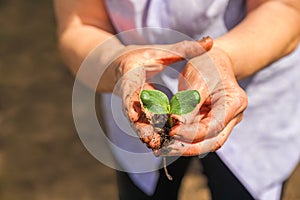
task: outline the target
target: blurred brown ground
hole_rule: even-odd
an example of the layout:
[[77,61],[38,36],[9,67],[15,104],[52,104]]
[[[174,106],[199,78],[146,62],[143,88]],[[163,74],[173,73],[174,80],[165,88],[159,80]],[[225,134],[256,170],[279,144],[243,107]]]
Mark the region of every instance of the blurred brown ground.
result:
[[[103,199],[117,199],[116,182],[113,170],[103,165],[91,156],[83,146],[79,139],[74,127],[71,110],[71,97],[73,78],[61,62],[57,50],[55,31],[55,22],[52,1],[48,0],[0,0],[0,137],[0,200],[80,200]],[[200,166],[193,164],[184,180],[180,199],[209,199],[209,194],[205,184],[205,180],[199,172]],[[300,167],[298,167],[286,185],[284,200],[295,200],[300,199]]]

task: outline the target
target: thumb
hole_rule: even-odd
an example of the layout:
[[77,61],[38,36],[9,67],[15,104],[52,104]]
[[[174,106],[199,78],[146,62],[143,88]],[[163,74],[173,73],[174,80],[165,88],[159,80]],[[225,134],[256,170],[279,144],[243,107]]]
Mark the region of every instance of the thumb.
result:
[[211,37],[207,36],[198,41],[187,41],[187,40],[170,45],[167,45],[168,55],[166,55],[162,57],[157,59],[158,62],[164,65],[169,65],[173,63],[187,59],[187,60],[201,55],[208,51],[212,48],[213,44],[213,41]]

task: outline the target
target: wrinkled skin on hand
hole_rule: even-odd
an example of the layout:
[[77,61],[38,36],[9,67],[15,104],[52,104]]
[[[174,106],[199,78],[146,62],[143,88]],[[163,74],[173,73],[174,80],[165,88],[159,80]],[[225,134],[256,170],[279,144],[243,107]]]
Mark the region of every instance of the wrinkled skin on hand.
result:
[[179,90],[197,89],[201,95],[201,101],[194,111],[186,115],[180,116],[171,116],[179,122],[172,128],[169,134],[175,138],[175,142],[167,147],[172,150],[166,153],[159,150],[155,151],[155,155],[163,155],[172,156],[176,155],[187,156],[200,155],[209,152],[215,151],[222,146],[230,134],[235,125],[241,121],[243,112],[247,106],[247,97],[245,93],[239,86],[233,72],[231,60],[223,50],[214,46],[206,55],[199,56],[191,59],[182,72],[179,78]]
[[147,84],[147,80],[163,70],[170,64],[187,59],[191,59],[200,55],[211,49],[213,42],[211,38],[207,37],[202,40],[197,42],[193,41],[185,41],[169,45],[132,46],[128,47],[114,64],[118,66],[117,71],[118,75],[120,78],[118,90],[122,97],[123,105],[123,111],[125,115],[129,120],[133,128],[137,133],[143,143],[144,142],[151,149],[156,150],[161,147],[161,139],[159,134],[155,132],[149,121],[149,117],[151,117],[151,113],[142,108],[142,104],[140,98],[140,93],[142,89],[154,89],[153,85]]

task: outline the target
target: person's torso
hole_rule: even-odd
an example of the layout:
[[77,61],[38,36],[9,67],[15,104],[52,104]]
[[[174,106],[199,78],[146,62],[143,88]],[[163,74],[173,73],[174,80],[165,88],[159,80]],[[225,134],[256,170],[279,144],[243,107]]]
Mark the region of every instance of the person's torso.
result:
[[[300,114],[300,81],[299,77],[300,71],[300,47],[291,54],[274,63],[245,80],[240,82],[241,86],[246,90],[250,104],[244,114],[244,120],[236,127],[228,140],[219,152],[222,158],[253,194],[257,196],[266,188],[273,184],[284,180],[299,160],[300,154],[299,149],[300,141],[299,136],[300,126],[299,122]],[[110,17],[117,33],[130,30],[130,34],[121,34],[120,39],[125,44],[163,44],[172,43],[187,39],[198,39],[208,35],[215,38],[223,35],[236,25],[245,15],[245,1],[231,0],[186,0],[106,0],[106,4]],[[173,73],[163,72],[161,78],[174,94],[177,89],[177,78]],[[120,126],[129,126],[126,124],[119,121]],[[119,109],[123,109],[120,101]],[[109,114],[109,108],[104,111]],[[107,103],[111,99],[107,97]],[[284,153],[288,150],[288,154]]]

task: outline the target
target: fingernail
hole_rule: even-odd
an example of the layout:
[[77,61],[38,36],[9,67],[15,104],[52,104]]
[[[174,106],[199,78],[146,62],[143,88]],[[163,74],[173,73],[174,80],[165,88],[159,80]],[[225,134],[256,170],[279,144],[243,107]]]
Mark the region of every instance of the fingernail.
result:
[[205,157],[205,156],[209,154],[209,152],[207,153],[203,153],[197,156],[200,158],[200,159]]
[[180,140],[181,138],[181,136],[179,135],[175,135],[172,137],[176,140]]
[[153,154],[157,157],[159,157],[161,153],[161,151],[159,150],[153,150]]

